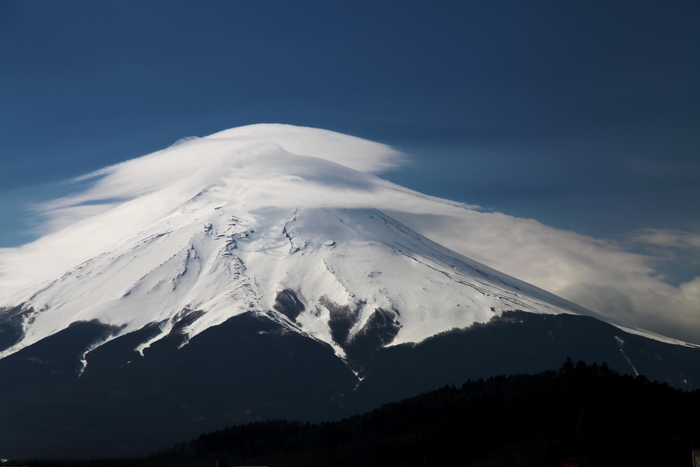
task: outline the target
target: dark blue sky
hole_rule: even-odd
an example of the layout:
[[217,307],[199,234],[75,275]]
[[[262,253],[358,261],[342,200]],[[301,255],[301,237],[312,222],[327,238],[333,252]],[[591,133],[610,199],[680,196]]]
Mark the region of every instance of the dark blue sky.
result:
[[201,136],[232,127],[254,123],[285,123],[325,128],[389,144],[412,155],[410,164],[384,177],[416,190],[488,208],[601,238],[614,238],[642,228],[700,231],[700,3],[696,1],[457,1],[453,2],[371,1],[306,1],[0,0],[0,246],[13,246],[34,238],[30,231],[36,221],[23,207],[75,188],[60,182],[96,169],[166,147],[184,136]]

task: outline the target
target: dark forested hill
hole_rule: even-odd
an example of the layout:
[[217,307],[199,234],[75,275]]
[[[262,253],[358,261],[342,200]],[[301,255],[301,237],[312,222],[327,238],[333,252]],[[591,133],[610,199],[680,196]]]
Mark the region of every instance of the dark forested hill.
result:
[[319,466],[446,466],[454,465],[493,466],[561,465],[566,460],[578,461],[584,466],[657,466],[689,466],[691,445],[700,445],[700,391],[685,392],[639,377],[620,375],[607,367],[567,361],[560,370],[466,382],[460,387],[448,386],[399,402],[384,405],[373,411],[336,422],[313,424],[290,421],[268,421],[236,426],[203,435],[142,460],[82,462],[81,466],[209,466],[220,465]]

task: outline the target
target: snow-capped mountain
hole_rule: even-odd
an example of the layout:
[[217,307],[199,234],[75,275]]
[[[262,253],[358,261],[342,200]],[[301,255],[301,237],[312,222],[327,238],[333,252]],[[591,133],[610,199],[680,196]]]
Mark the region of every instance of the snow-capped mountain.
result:
[[61,455],[61,449],[94,447],[96,455],[144,452],[201,431],[259,418],[286,417],[321,420],[341,416],[442,384],[502,372],[538,371],[558,365],[567,357],[603,361],[624,372],[643,373],[685,388],[700,385],[699,349],[623,325],[436,244],[391,217],[388,212],[447,215],[469,207],[404,189],[372,174],[391,166],[401,155],[386,146],[323,130],[277,125],[253,125],[181,142],[160,152],[109,167],[83,178],[94,183],[85,192],[47,204],[52,233],[20,248],[0,250],[0,380],[14,382],[0,388],[0,440],[0,451],[14,445],[21,454],[37,448],[35,437],[37,426],[48,433],[40,444],[45,455]]
[[[334,346],[339,356],[345,357],[343,345],[381,316],[391,324],[384,344],[418,342],[439,332],[487,321],[508,309],[543,313],[574,313],[595,317],[594,313],[498,272],[429,241],[380,211],[384,207],[400,209],[402,205],[422,205],[424,211],[436,212],[460,207],[404,189],[362,171],[384,165],[375,155],[384,153],[387,160],[397,156],[384,146],[325,131],[276,125],[256,125],[222,132],[206,138],[187,140],[166,150],[104,170],[92,193],[63,201],[66,210],[104,209],[37,242],[11,259],[25,263],[20,271],[30,271],[33,277],[21,278],[6,262],[0,285],[7,318],[22,328],[20,339],[0,352],[1,358],[62,330],[77,321],[96,321],[114,327],[112,338],[157,322],[165,336],[175,324],[190,316],[184,331],[190,337],[245,311],[273,312],[287,327]],[[338,319],[346,329],[334,331]]]

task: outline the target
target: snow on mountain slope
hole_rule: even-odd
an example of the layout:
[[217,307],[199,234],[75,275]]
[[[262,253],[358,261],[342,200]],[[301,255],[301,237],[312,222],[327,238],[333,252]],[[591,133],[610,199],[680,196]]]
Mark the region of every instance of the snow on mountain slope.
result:
[[113,166],[88,176],[97,182],[84,193],[52,202],[52,212],[79,220],[19,249],[0,250],[0,307],[22,307],[21,322],[24,333],[22,340],[0,353],[2,358],[80,321],[96,320],[115,327],[117,336],[156,322],[165,333],[179,323],[190,337],[250,309],[271,314],[290,329],[331,344],[342,357],[355,336],[379,328],[383,345],[419,341],[442,331],[486,321],[505,310],[555,313],[596,314],[433,243],[381,212],[385,210],[438,214],[464,209],[461,205],[416,193],[380,179],[369,172],[389,167],[400,155],[386,146],[327,131],[281,125],[255,125],[221,132],[206,138],[187,140],[159,152]]

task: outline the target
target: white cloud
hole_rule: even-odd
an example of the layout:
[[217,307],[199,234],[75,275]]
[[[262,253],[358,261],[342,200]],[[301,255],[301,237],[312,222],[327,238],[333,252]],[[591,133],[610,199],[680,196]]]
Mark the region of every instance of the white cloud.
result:
[[206,137],[212,139],[224,138],[249,140],[258,138],[262,135],[274,141],[291,153],[322,158],[362,172],[380,172],[398,166],[404,159],[404,155],[388,146],[348,135],[321,129],[279,124],[271,125],[254,125],[226,130]]
[[633,243],[651,245],[655,245],[663,247],[672,247],[684,249],[696,250],[696,253],[700,253],[700,233],[694,232],[687,232],[675,230],[651,229],[644,229],[636,231],[629,235],[628,242]]
[[[405,213],[393,213],[396,218],[435,241],[476,260],[621,322],[692,342],[700,342],[700,276],[675,287],[666,283],[657,269],[658,257],[628,251],[624,243],[600,240],[570,232],[551,228],[533,220],[517,218],[499,213],[488,213],[465,210],[462,214],[453,216],[413,215]],[[680,232],[654,232],[635,236],[635,241],[675,247],[696,248],[697,234]]]

